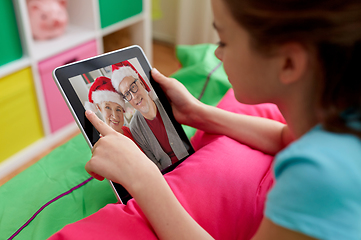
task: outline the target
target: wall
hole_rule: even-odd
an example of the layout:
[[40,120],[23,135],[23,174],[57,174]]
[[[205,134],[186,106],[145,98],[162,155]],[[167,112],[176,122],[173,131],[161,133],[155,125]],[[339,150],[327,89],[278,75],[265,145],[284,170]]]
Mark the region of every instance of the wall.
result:
[[215,30],[214,30],[212,25],[213,19],[213,13],[212,15],[210,0],[159,0],[161,9],[163,15],[161,19],[153,20],[153,38],[159,40],[175,44],[186,44],[190,45],[204,43],[215,43],[219,40]]
[[177,29],[177,24],[179,0],[160,0],[160,7],[162,11],[162,18],[157,20],[153,20],[153,38],[155,39],[174,44],[176,43]]

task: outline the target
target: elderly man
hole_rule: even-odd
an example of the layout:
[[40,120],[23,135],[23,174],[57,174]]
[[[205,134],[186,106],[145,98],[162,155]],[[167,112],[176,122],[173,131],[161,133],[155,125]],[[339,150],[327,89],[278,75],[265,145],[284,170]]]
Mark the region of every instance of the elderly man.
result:
[[181,159],[188,156],[188,152],[184,144],[177,133],[173,125],[158,98],[153,100],[149,95],[150,88],[144,81],[140,74],[136,70],[127,60],[121,64],[113,65],[113,72],[111,80],[114,87],[124,99],[130,103],[137,111],[134,115],[130,125],[131,132],[135,140],[144,152],[161,170],[167,167]]

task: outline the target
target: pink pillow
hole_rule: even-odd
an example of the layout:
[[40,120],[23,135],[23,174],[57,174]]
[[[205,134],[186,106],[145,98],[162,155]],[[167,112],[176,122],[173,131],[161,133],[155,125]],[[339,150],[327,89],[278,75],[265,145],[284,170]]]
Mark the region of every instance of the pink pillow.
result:
[[[269,103],[253,105],[249,105],[238,102],[235,98],[233,89],[229,89],[217,106],[217,107],[231,112],[243,114],[253,116],[257,116],[275,120],[280,122],[285,123],[285,121],[277,106],[274,104]],[[192,138],[191,142],[195,150],[199,149],[203,146],[214,140],[216,138],[220,136],[218,135],[207,134],[202,131],[198,130]]]
[[[165,175],[166,180],[180,202],[193,218],[216,239],[250,239],[257,229],[263,216],[263,210],[266,195],[273,183],[273,177],[270,169],[273,157],[253,149],[225,136],[213,135],[198,131],[191,142],[197,146],[197,151],[173,171]],[[117,204],[110,204],[87,218],[66,226],[49,239],[157,239],[150,225],[134,200],[130,200],[127,205]],[[233,91],[230,89],[218,106],[231,111],[247,114],[273,118],[280,121],[284,121],[278,110],[274,105],[268,104],[252,106],[237,103],[233,95]]]

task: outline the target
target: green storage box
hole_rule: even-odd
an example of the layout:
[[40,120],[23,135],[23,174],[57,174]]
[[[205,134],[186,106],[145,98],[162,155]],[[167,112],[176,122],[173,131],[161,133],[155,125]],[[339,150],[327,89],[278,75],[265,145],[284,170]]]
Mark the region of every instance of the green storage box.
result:
[[118,22],[138,14],[142,12],[142,0],[134,0],[130,1],[120,0],[99,0],[100,15],[101,21],[101,27],[104,28]]
[[18,30],[16,19],[13,5],[12,0],[0,0],[0,20],[1,24],[0,39],[0,66],[12,61],[18,59],[22,57],[22,48]]

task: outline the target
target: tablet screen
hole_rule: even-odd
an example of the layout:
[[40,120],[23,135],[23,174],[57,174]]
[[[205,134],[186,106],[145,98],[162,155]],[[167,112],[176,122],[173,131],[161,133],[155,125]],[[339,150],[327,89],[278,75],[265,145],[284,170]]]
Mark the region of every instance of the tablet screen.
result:
[[[54,70],[54,78],[77,122],[90,146],[93,146],[100,136],[93,126],[84,116],[85,110],[91,110],[108,125],[116,131],[130,138],[158,167],[164,173],[171,171],[194,151],[180,124],[175,121],[170,105],[160,87],[151,77],[150,73],[151,67],[139,47],[133,47],[83,61],[64,66]],[[111,183],[120,201],[126,203],[131,197],[123,187],[118,184]]]

